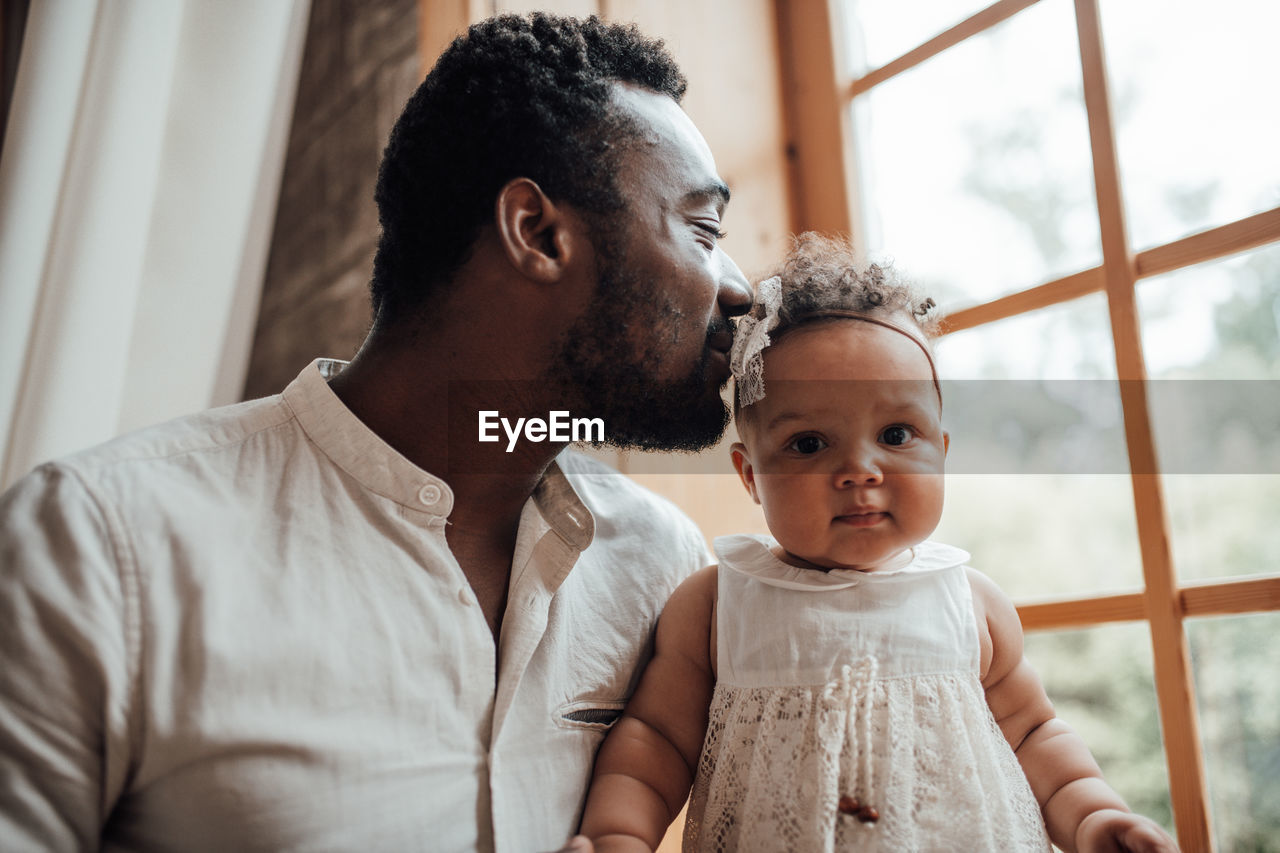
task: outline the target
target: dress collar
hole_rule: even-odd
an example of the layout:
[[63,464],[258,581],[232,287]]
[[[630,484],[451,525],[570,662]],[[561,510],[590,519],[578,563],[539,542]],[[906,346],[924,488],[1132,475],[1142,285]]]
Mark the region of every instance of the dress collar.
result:
[[938,542],[924,541],[913,547],[913,560],[907,565],[898,569],[868,572],[846,569],[833,569],[826,572],[789,565],[777,557],[772,550],[778,543],[769,535],[736,534],[717,538],[714,543],[715,552],[721,564],[772,586],[809,591],[831,591],[850,588],[865,582],[886,582],[966,564],[971,556],[961,549]]

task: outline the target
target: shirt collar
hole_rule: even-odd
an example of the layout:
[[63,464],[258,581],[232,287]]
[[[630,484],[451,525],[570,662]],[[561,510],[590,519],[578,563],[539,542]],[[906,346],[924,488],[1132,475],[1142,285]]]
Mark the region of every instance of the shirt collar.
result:
[[453,492],[442,479],[419,468],[384,441],[353,414],[329,387],[327,380],[336,375],[347,363],[329,359],[318,359],[305,367],[283,393],[283,399],[293,412],[305,433],[331,461],[370,490],[411,510],[446,517],[453,507]]
[[585,550],[593,541],[595,529],[594,517],[556,461],[552,461],[532,495],[543,517],[554,531],[572,547],[579,551]]
[[[354,415],[329,387],[328,380],[340,373],[346,362],[330,359],[318,359],[306,366],[283,393],[283,397],[307,435],[335,464],[370,490],[413,511],[445,516],[451,512],[454,499],[451,488],[444,480],[418,467],[385,442]],[[584,551],[594,539],[594,518],[558,464],[553,461],[536,487],[532,498],[545,522],[575,550]]]

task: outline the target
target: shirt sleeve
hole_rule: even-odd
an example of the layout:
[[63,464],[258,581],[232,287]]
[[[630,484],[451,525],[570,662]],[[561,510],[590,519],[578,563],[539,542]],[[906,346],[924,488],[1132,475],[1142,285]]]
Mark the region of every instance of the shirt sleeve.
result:
[[93,499],[76,473],[50,464],[28,475],[0,498],[0,743],[0,835],[7,850],[98,850],[102,824],[123,787],[128,761],[127,712],[130,675],[126,593],[117,546],[101,502]]
[[701,529],[681,508],[673,505],[674,525],[682,540],[682,551],[686,556],[683,576],[687,576],[716,562],[715,558]]

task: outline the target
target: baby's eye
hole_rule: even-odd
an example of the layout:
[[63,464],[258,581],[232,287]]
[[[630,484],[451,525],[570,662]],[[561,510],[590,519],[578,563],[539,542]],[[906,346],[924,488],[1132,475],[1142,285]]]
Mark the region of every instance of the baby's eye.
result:
[[907,427],[899,425],[895,425],[886,428],[880,435],[880,441],[885,444],[892,446],[898,446],[906,443],[912,436],[912,431]]
[[793,439],[788,446],[788,448],[803,455],[811,455],[818,452],[827,446],[826,442],[818,436],[812,435],[805,435]]

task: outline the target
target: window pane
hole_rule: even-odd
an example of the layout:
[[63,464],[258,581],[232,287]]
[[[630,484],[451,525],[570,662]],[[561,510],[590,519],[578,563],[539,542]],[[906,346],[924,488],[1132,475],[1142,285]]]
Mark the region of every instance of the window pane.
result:
[[1218,849],[1225,851],[1280,851],[1280,711],[1280,678],[1280,647],[1274,640],[1280,633],[1280,614],[1266,614],[1189,621],[1187,625],[1205,753],[1213,828]]
[[[1106,294],[1095,293],[1084,297],[1014,317],[946,335],[936,343],[938,370],[944,380],[992,379],[1077,380],[1116,379],[1116,369]],[[939,300],[944,311],[953,307]]]
[[934,539],[961,547],[972,554],[970,565],[989,576],[1015,601],[1137,589],[1142,581],[1130,482],[1128,476],[952,475],[946,481],[946,508]]
[[850,35],[852,74],[859,75],[892,61],[989,5],[988,0],[912,0],[908,5],[899,0],[848,0],[845,16]]
[[1260,249],[1140,281],[1137,290],[1145,358],[1149,375],[1154,378],[1236,380],[1280,379],[1280,244],[1271,244]]
[[1275,36],[1280,30],[1280,4],[1250,0],[1219,0],[1213,3],[1170,3],[1165,0],[1102,0],[1101,11],[1123,188],[1133,246],[1145,248],[1280,205],[1280,109],[1275,108],[1280,70],[1280,53],[1275,50]]
[[1280,571],[1280,528],[1273,522],[1280,514],[1280,400],[1280,244],[1140,282],[1137,293],[1146,362],[1153,381],[1150,393],[1156,442],[1164,477],[1174,559],[1180,578],[1204,578]]
[[1276,523],[1280,516],[1280,477],[1273,475],[1191,475],[1167,475],[1163,478],[1169,519],[1174,563],[1179,577],[1185,579],[1215,578],[1280,571],[1280,537]]
[[868,252],[897,259],[901,271],[926,285],[949,307],[981,301],[1100,264],[1101,256],[1086,119],[1082,100],[1079,61],[1071,4],[1065,0],[1046,0],[854,99],[853,112]]
[[[938,366],[944,381],[944,423],[951,433],[945,510],[935,538],[970,550],[974,566],[992,577],[1014,600],[1141,588],[1141,561],[1121,426],[1118,388],[1110,381],[1115,371],[1105,296],[1096,295],[943,337],[937,344]],[[1086,429],[1087,445],[1078,465],[1069,461],[1056,468],[1042,461],[1063,459],[1074,429],[1110,420],[1110,430]],[[1045,422],[1046,399],[1057,407]],[[983,463],[990,459],[997,473],[984,473]]]
[[1106,625],[1085,630],[1027,633],[1025,655],[1040,675],[1058,716],[1075,728],[1089,746],[1108,780],[1134,811],[1151,817],[1173,833],[1167,769],[1162,747],[1152,669],[1149,633],[1144,623]]

